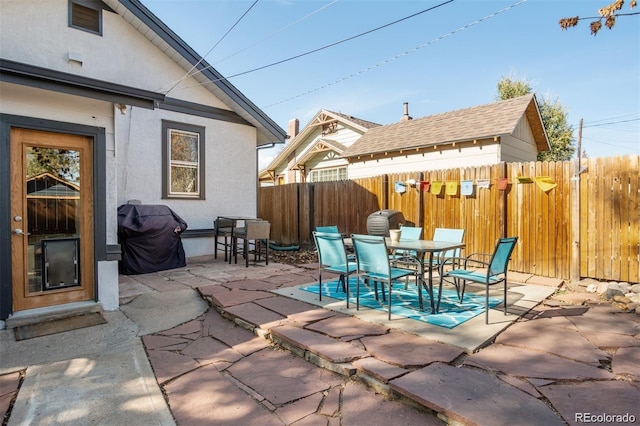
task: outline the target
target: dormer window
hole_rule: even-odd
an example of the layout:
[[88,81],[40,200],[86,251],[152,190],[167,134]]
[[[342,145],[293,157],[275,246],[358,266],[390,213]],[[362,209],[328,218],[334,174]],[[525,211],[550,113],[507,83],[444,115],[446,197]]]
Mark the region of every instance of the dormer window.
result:
[[99,35],[102,35],[102,7],[99,1],[91,0],[69,0],[69,26],[75,28]]

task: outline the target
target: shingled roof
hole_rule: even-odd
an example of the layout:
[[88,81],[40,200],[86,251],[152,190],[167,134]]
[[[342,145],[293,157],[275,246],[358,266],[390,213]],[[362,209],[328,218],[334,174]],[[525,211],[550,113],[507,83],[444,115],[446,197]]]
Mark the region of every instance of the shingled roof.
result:
[[370,129],[374,127],[382,126],[380,124],[362,119],[349,115],[337,112],[327,110],[323,110],[328,113],[334,114],[343,118],[366,129]]
[[344,158],[432,146],[511,135],[516,129],[522,117],[526,116],[533,133],[538,151],[546,151],[550,149],[534,93],[523,96],[502,101],[395,123],[371,128],[343,153]]

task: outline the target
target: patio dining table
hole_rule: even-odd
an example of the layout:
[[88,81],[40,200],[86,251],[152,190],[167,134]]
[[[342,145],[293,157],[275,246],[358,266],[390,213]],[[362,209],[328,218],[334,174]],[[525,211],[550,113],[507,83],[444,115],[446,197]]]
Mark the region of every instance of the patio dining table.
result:
[[[412,254],[407,256],[412,258],[418,267],[420,283],[429,293],[431,310],[432,314],[437,313],[439,308],[434,302],[433,291],[433,265],[436,254],[448,252],[447,251],[465,247],[465,243],[427,240],[416,240],[394,241],[389,237],[385,237],[387,248],[394,250],[402,250]],[[353,246],[353,242],[349,237],[344,240],[346,246]],[[428,279],[425,281],[425,262],[428,266]],[[423,302],[420,298],[420,309],[423,310]]]

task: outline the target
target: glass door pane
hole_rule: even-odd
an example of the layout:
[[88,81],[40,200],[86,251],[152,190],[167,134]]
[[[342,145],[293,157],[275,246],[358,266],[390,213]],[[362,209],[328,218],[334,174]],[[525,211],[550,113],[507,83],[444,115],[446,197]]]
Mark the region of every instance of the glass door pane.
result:
[[[27,256],[28,260],[27,270],[29,279],[28,293],[32,294],[50,290],[81,285],[77,267],[79,259],[77,245],[68,241],[79,241],[80,235],[80,154],[77,150],[30,146],[26,150],[26,212],[25,225],[28,236]],[[51,282],[50,277],[55,277],[56,282]]]

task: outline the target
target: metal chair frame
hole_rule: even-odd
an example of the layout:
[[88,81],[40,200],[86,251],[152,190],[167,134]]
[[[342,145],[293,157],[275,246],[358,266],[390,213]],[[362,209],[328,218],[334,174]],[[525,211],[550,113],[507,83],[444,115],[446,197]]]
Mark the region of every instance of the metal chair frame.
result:
[[377,283],[381,282],[383,295],[384,297],[384,283],[386,282],[389,290],[388,301],[388,319],[391,319],[392,290],[393,282],[401,278],[412,275],[416,276],[419,297],[422,301],[422,291],[417,270],[393,267],[388,255],[388,249],[384,237],[377,236],[353,234],[352,239],[356,255],[358,272],[356,296],[356,308],[359,309],[360,281],[361,278],[367,279],[374,282],[374,286],[377,299]]
[[313,231],[313,235],[318,253],[319,273],[319,299],[322,300],[322,277],[323,271],[326,271],[339,274],[338,286],[342,285],[343,290],[346,295],[346,307],[349,308],[349,299],[350,295],[349,288],[349,275],[356,272],[357,268],[356,262],[350,261],[346,249],[344,242],[344,237],[339,233],[335,232],[323,232]]
[[440,280],[439,284],[438,307],[441,299],[443,281],[452,277],[460,301],[462,302],[467,281],[483,284],[485,288],[485,323],[488,324],[489,310],[489,287],[501,283],[503,284],[503,302],[504,314],[507,315],[507,269],[510,258],[518,239],[517,237],[499,238],[493,254],[474,253],[466,257],[450,257],[441,262],[439,269]]

